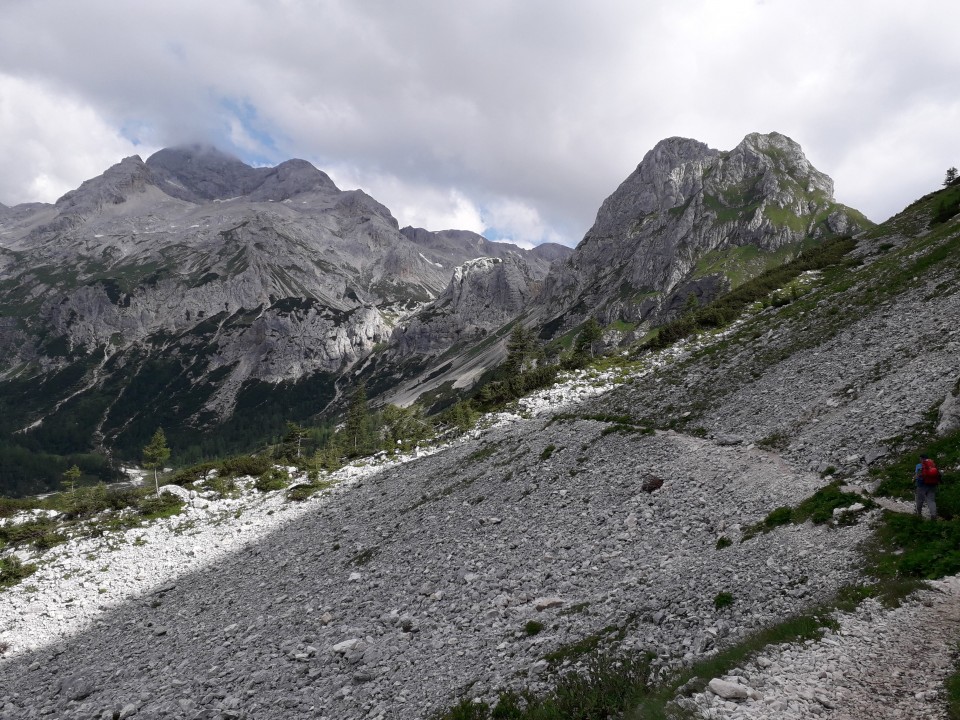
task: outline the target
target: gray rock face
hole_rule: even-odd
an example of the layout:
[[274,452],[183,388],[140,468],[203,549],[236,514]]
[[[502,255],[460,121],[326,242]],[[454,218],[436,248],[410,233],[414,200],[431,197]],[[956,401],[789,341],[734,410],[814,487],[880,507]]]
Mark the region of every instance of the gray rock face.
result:
[[[541,303],[542,318],[561,318],[554,323],[556,332],[582,321],[588,312],[608,322],[618,319],[636,323],[663,318],[682,305],[689,293],[707,300],[729,285],[729,278],[755,274],[764,268],[764,255],[796,246],[804,239],[815,239],[862,230],[871,224],[859,214],[834,202],[831,178],[813,168],[797,143],[781,134],[750,134],[731,152],[716,151],[695,140],[673,137],[660,142],[647,154],[637,168],[601,206],[596,221],[570,259],[555,266],[547,280]],[[746,254],[738,248],[752,248]]]
[[[157,357],[189,381],[178,390],[179,423],[214,423],[230,416],[239,394],[253,383],[296,383],[318,377],[327,389],[318,394],[316,412],[334,396],[333,382],[379,346],[386,346],[399,324],[446,289],[457,266],[478,257],[495,255],[507,262],[488,287],[469,281],[448,308],[445,326],[419,323],[412,336],[424,347],[441,348],[447,338],[483,331],[520,309],[546,272],[553,249],[534,255],[515,246],[495,244],[475,234],[402,232],[387,208],[361,191],[340,191],[327,175],[303,160],[291,160],[272,168],[253,168],[211,147],[191,146],[158,151],[145,162],[132,156],[62,197],[55,205],[35,205],[4,209],[0,219],[0,329],[0,380],[68,371],[83,377],[70,393],[95,393],[111,384],[119,390],[137,379]],[[34,406],[25,401],[21,427],[56,412],[59,398]],[[480,289],[503,308],[484,315],[467,296]],[[126,420],[104,417],[97,427],[107,442]]]
[[540,284],[532,275],[530,267],[521,259],[510,256],[506,258],[481,258],[470,261],[456,268],[449,284],[439,296],[393,333],[392,344],[400,354],[441,352],[460,342],[477,341],[521,313],[540,289]]
[[960,399],[955,392],[952,390],[945,395],[939,409],[936,431],[938,435],[944,435],[960,428]]

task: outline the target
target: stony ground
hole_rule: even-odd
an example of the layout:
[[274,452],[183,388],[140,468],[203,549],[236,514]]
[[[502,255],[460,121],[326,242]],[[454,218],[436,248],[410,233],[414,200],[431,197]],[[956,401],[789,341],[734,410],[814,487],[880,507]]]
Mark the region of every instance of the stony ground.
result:
[[[772,507],[798,502],[822,482],[816,475],[794,473],[771,453],[668,433],[649,435],[606,433],[609,424],[591,421],[555,422],[544,432],[544,418],[511,418],[473,439],[424,458],[369,473],[327,496],[286,510],[277,498],[253,498],[195,512],[218,511],[223,523],[168,521],[148,531],[130,530],[110,548],[100,540],[69,544],[39,578],[0,596],[1,637],[13,647],[1,667],[3,717],[109,717],[125,708],[139,717],[421,717],[465,694],[487,698],[503,687],[538,684],[550,677],[549,653],[612,626],[624,629],[623,647],[655,650],[663,666],[694,656],[826,596],[853,576],[854,546],[867,528],[790,527],[738,544],[740,526],[760,520]],[[644,493],[640,485],[654,473],[667,480],[659,491]],[[734,595],[733,606],[717,611],[712,600],[722,591]],[[544,625],[537,635],[524,631],[529,620]],[[716,549],[721,534],[735,540],[731,547]]]
[[743,720],[812,718],[840,719],[891,718],[935,720],[948,717],[943,702],[943,680],[954,671],[960,632],[960,577],[931,582],[931,589],[923,591],[895,610],[882,609],[875,601],[867,601],[853,614],[840,615],[840,630],[828,634],[822,641],[799,646],[791,645],[772,648],[755,658],[749,665],[725,678],[733,687],[717,686],[729,699],[709,691],[693,697],[693,705],[704,719]]
[[[820,319],[800,316],[780,322],[773,315],[760,338],[734,338],[719,353],[698,359],[667,353],[634,370],[630,382],[610,391],[613,375],[575,380],[523,402],[523,410],[436,452],[401,464],[344,470],[335,489],[299,505],[252,492],[230,502],[199,499],[185,516],[105,538],[69,543],[50,552],[40,573],[0,596],[0,718],[422,718],[465,697],[490,698],[506,687],[546,688],[572,644],[595,636],[656,654],[659,673],[831,596],[837,588],[857,578],[858,543],[869,535],[870,513],[853,526],[786,526],[740,543],[743,529],[779,506],[798,503],[825,482],[819,472],[832,464],[858,485],[868,485],[867,467],[952,390],[958,378],[960,294],[945,295],[931,314],[928,301],[932,278],[890,305],[864,310],[817,340]],[[730,703],[713,692],[692,699],[703,717],[927,718],[942,715],[940,691],[957,637],[957,580],[950,578],[896,611],[865,604],[819,643],[770,650],[727,681],[748,696]],[[634,433],[587,416],[624,413],[675,423],[683,432]],[[642,490],[652,475],[665,480],[656,492]],[[717,594],[731,593],[733,604],[716,610]],[[552,421],[560,410],[575,417]]]

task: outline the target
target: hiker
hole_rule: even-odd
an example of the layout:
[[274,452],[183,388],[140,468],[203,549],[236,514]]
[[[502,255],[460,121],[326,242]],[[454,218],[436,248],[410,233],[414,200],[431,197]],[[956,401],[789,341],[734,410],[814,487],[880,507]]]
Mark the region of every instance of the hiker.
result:
[[928,508],[930,520],[936,520],[937,516],[936,501],[935,497],[937,487],[942,477],[941,473],[932,459],[924,454],[920,454],[920,462],[916,465],[914,478],[916,487],[916,517],[922,517],[922,508],[925,503]]

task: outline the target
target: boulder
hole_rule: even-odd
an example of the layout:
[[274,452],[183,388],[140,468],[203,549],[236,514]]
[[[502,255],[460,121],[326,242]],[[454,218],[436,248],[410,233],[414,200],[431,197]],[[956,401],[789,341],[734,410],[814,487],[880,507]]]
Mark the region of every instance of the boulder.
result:
[[728,700],[741,700],[750,697],[751,693],[751,689],[742,685],[717,678],[714,678],[709,682],[708,687],[711,692],[718,696]]
[[937,423],[936,433],[939,437],[955,430],[960,429],[960,398],[952,393],[954,392],[948,392],[940,406]]

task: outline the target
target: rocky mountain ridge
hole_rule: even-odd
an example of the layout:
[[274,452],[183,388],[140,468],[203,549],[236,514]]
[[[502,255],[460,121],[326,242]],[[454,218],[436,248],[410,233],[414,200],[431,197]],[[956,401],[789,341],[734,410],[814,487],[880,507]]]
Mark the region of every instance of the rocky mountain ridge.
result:
[[778,133],[752,133],[730,151],[722,152],[693,139],[671,137],[658,143],[598,211],[596,221],[570,257],[555,262],[543,282],[543,289],[496,335],[481,334],[467,347],[455,345],[409,379],[398,382],[388,396],[391,401],[408,404],[423,394],[466,389],[506,356],[502,342],[513,323],[521,323],[535,331],[542,340],[568,345],[584,321],[594,317],[604,326],[610,346],[642,337],[658,325],[683,312],[691,301],[701,304],[831,238],[859,234],[873,225],[865,216],[834,201],[832,180],[809,163],[797,142]]
[[832,180],[809,163],[798,144],[784,135],[752,133],[731,150],[723,153],[695,140],[675,137],[663,140],[649,151],[637,168],[601,206],[596,221],[570,258],[556,267],[547,282],[538,310],[554,334],[575,325],[588,313],[607,323],[620,320],[644,329],[682,307],[690,294],[703,303],[722,291],[797,252],[805,242],[861,232],[873,225],[860,214],[834,201]]
[[[160,151],[146,160],[130,157],[51,204],[7,208],[0,220],[0,350],[5,358],[0,374],[17,403],[7,408],[4,433],[29,429],[43,446],[63,446],[56,438],[83,413],[82,424],[94,432],[71,450],[92,444],[129,453],[155,423],[199,430],[229,421],[237,411],[259,403],[266,388],[279,385],[302,398],[301,417],[316,415],[337,398],[339,379],[378,347],[388,345],[397,324],[443,292],[459,265],[485,254],[506,259],[518,269],[516,293],[527,296],[537,288],[553,257],[565,255],[561,247],[530,252],[468,233],[436,233],[408,228],[402,233],[388,209],[361,191],[339,191],[327,175],[303,160],[289,160],[273,168],[253,168],[211,148],[193,146]],[[49,380],[69,387],[68,393],[43,398],[31,388]],[[473,332],[469,321],[459,319],[458,332]]]

